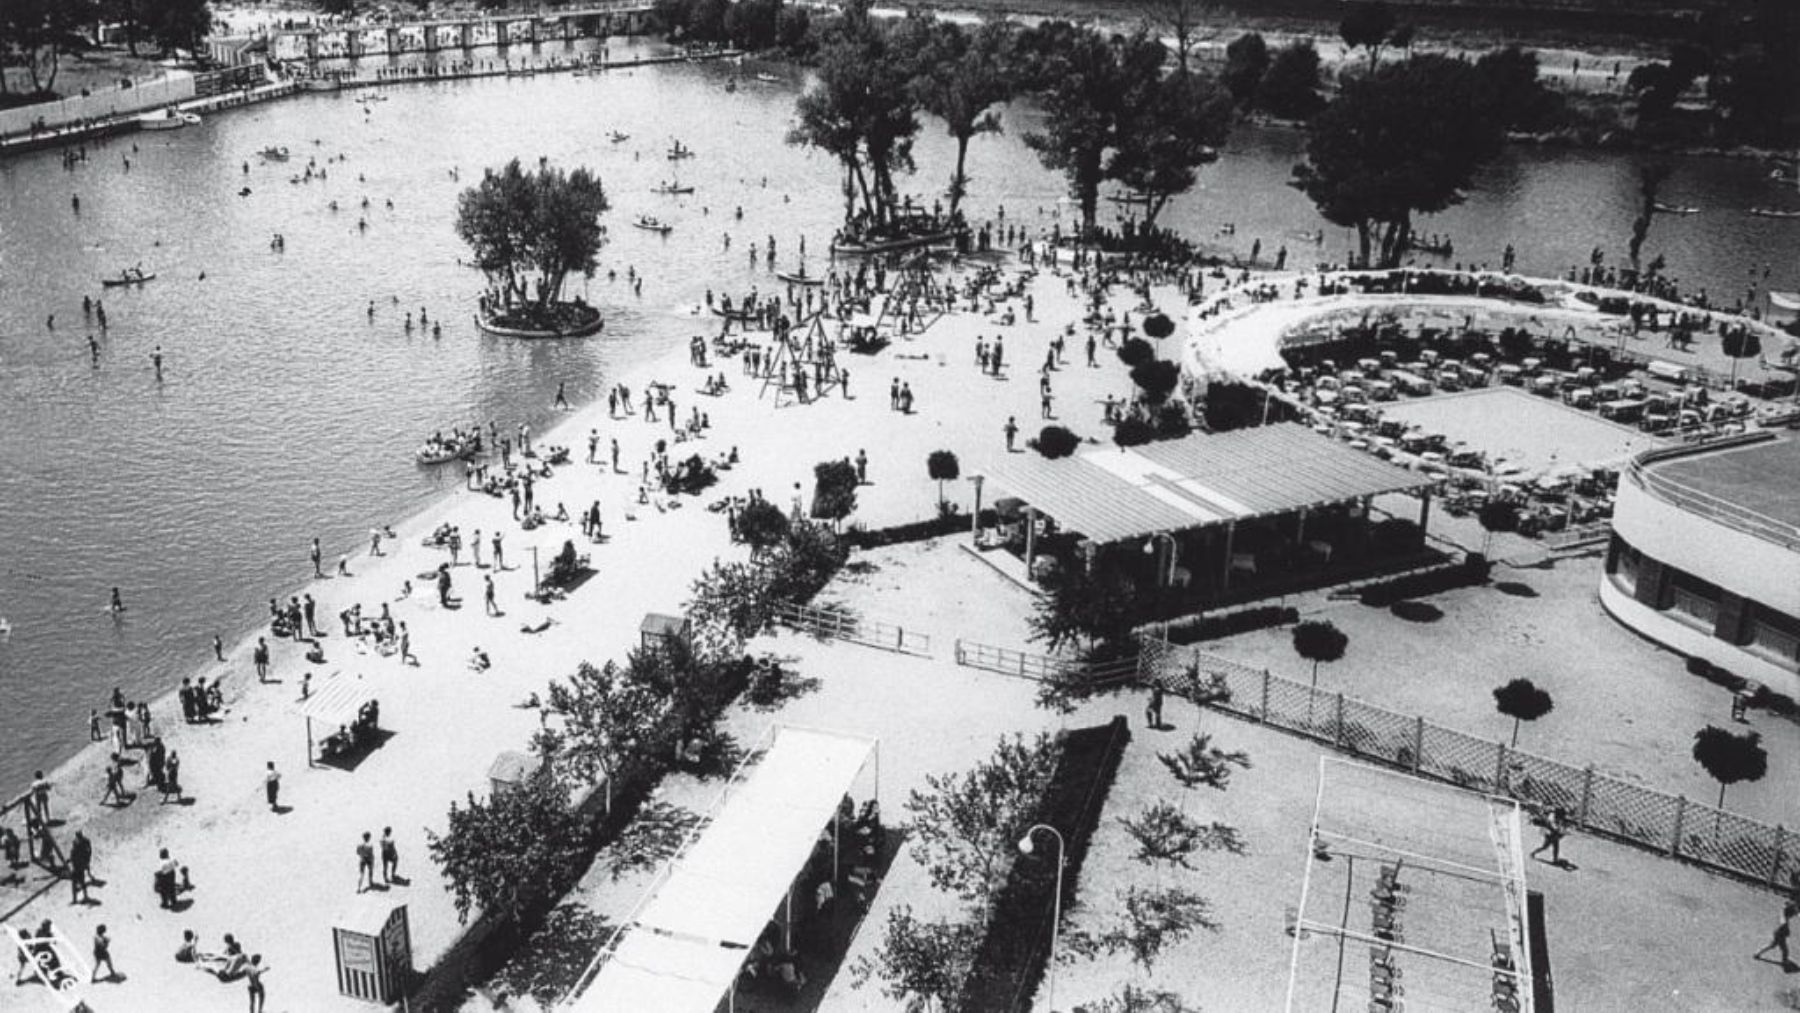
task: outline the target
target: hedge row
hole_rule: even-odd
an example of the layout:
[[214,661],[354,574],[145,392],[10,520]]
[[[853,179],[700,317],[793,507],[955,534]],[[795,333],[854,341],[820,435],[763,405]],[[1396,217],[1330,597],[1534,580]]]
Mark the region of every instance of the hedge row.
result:
[[[1770,689],[1765,685],[1755,684],[1747,702],[1750,707],[1767,710],[1777,715],[1800,723],[1800,702],[1785,694]],[[1751,681],[1728,670],[1699,657],[1689,657],[1686,662],[1687,671],[1735,693],[1743,692],[1753,685]]]
[[1362,604],[1375,607],[1388,607],[1400,601],[1439,593],[1457,588],[1483,584],[1488,580],[1490,565],[1485,558],[1473,554],[1453,564],[1372,583],[1361,588],[1359,598]]
[[947,513],[936,518],[874,529],[852,527],[842,535],[843,542],[850,548],[865,549],[933,539],[966,531],[970,526],[970,517],[960,513]]
[[[970,979],[963,990],[961,1009],[970,1013],[997,1013],[1027,1009],[1050,954],[1052,919],[1057,881],[1054,842],[1039,838],[1039,857],[1015,861],[990,913],[985,936],[977,948]],[[1079,880],[1081,866],[1130,735],[1126,720],[1121,715],[1108,724],[1069,731],[1061,735],[1059,760],[1036,820],[1061,832],[1067,849],[1063,883],[1065,899]]]
[[1278,605],[1263,605],[1212,615],[1197,615],[1171,621],[1165,625],[1164,636],[1171,644],[1184,645],[1231,636],[1252,631],[1293,624],[1300,620],[1297,608]]

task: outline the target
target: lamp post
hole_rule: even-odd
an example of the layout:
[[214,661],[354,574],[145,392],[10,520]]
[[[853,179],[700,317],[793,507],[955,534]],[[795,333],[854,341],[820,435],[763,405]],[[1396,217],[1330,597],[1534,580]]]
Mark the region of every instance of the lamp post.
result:
[[1033,834],[1040,830],[1048,832],[1055,838],[1057,849],[1056,879],[1054,896],[1052,945],[1048,960],[1047,993],[1048,1005],[1051,1013],[1055,1011],[1056,954],[1060,939],[1060,916],[1061,898],[1066,860],[1064,839],[1060,832],[1048,825],[1039,823],[1030,827],[1018,843],[1021,854],[1030,855],[1034,853]]

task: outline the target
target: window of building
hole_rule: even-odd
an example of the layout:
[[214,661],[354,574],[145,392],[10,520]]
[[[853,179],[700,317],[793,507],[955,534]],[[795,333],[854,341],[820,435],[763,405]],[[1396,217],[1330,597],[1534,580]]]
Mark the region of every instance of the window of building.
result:
[[1746,649],[1791,670],[1800,671],[1800,620],[1756,603],[1749,603],[1746,610],[1746,621],[1744,625],[1744,645]]
[[1701,626],[1709,632],[1716,626],[1721,592],[1718,586],[1680,570],[1670,569],[1665,607],[1674,617],[1689,620]]
[[1607,562],[1607,571],[1616,586],[1630,595],[1635,595],[1643,558],[1642,554],[1616,533],[1613,536]]

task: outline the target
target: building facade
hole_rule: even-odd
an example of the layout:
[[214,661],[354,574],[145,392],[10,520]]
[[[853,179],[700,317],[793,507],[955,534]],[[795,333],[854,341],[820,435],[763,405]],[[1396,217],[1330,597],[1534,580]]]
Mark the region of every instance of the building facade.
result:
[[1621,476],[1600,598],[1607,611],[1621,623],[1683,655],[1700,658],[1780,692],[1800,698],[1800,440],[1763,432],[1710,444],[1660,449],[1637,456]]

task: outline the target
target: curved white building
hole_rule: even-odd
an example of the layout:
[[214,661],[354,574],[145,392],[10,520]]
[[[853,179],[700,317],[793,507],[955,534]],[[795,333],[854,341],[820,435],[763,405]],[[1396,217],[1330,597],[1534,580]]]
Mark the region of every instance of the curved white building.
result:
[[1800,697],[1800,439],[1761,432],[1729,440],[1649,451],[1634,459],[1621,478],[1613,520],[1613,535],[1599,592],[1603,605],[1619,622],[1683,655],[1698,657],[1791,696]]

